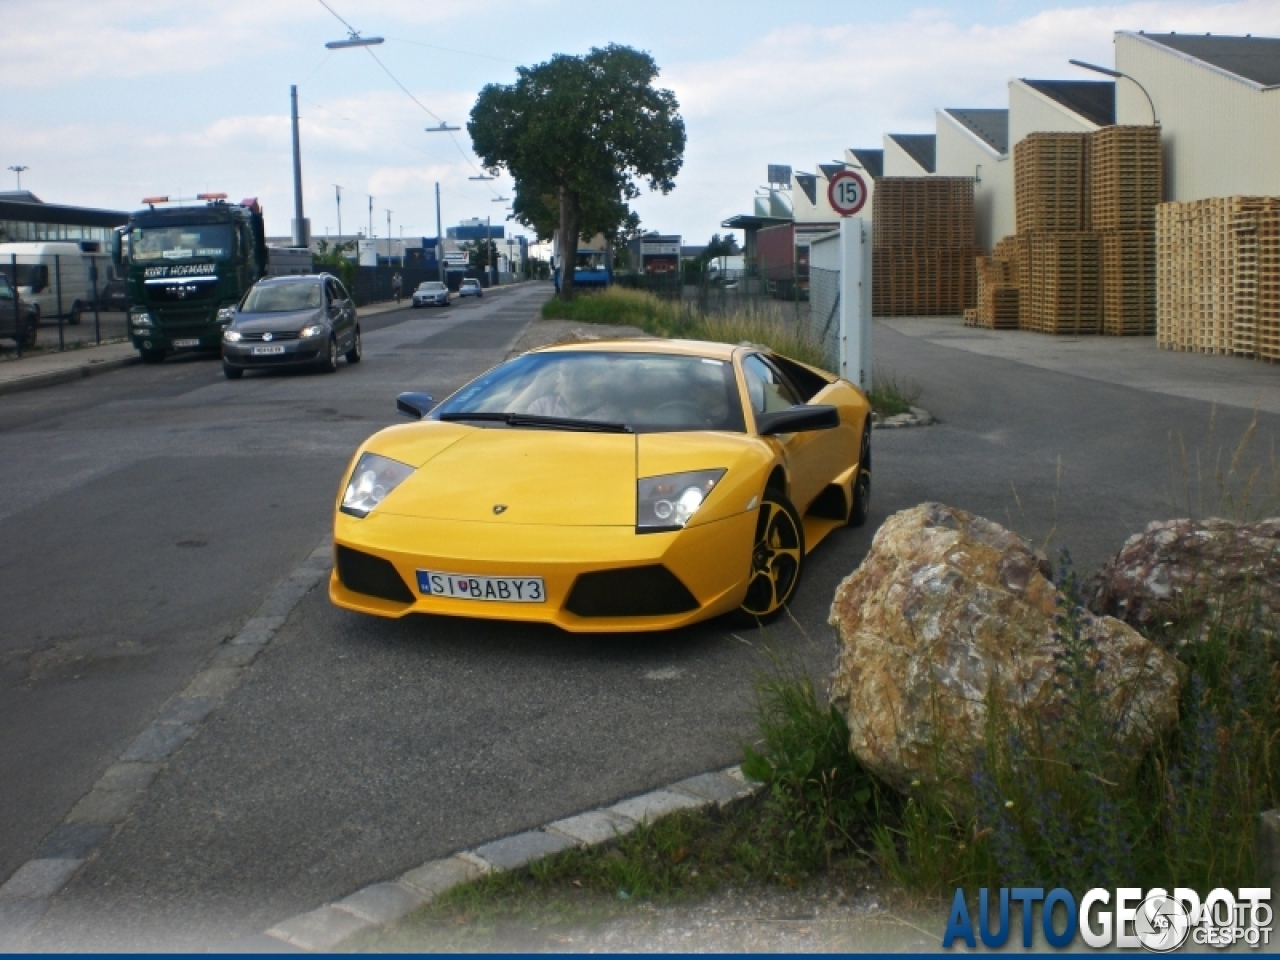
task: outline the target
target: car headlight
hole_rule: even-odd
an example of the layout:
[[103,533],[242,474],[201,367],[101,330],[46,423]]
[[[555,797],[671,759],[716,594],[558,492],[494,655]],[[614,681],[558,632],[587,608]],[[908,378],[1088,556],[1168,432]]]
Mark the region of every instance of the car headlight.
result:
[[299,334],[300,338],[304,339],[317,336],[321,334],[323,330],[323,326],[319,324],[312,324],[302,329]]
[[242,335],[239,331],[232,329],[227,329],[223,331],[223,340],[227,342],[239,342],[243,339]]
[[723,468],[666,475],[639,479],[638,486],[637,530],[642,532],[682,529],[700,507],[713,488],[726,472]]
[[153,321],[148,312],[144,311],[131,313],[130,319],[133,325],[139,327],[148,327],[153,326]]
[[343,496],[340,511],[356,517],[365,517],[395,488],[414,472],[413,467],[373,453],[365,453],[360,458],[353,471]]
[[218,310],[216,316],[217,322],[225,326],[233,321],[235,316],[235,306],[226,306]]

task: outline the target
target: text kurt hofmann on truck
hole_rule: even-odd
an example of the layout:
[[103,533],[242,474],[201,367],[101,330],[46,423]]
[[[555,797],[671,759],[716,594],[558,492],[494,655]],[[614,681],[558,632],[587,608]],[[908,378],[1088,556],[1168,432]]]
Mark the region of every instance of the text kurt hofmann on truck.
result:
[[267,253],[262,212],[255,198],[236,204],[226,203],[225,194],[202,194],[197,197],[205,205],[162,207],[168,197],[145,198],[148,208],[132,214],[127,226],[115,232],[112,257],[128,279],[130,303],[129,336],[144,361],[156,363],[173,351],[220,350],[222,330],[237,302],[267,270]]

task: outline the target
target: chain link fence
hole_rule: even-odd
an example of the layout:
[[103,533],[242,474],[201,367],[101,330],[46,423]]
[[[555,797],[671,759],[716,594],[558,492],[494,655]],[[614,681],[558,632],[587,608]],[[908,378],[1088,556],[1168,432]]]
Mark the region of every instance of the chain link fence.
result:
[[10,353],[19,357],[28,352],[53,350],[59,351],[127,339],[128,332],[128,303],[124,280],[114,278],[114,269],[108,254],[11,254],[0,257],[0,275],[8,281],[0,291],[0,356]]
[[809,309],[805,325],[809,338],[820,345],[832,369],[837,369],[840,349],[840,271],[820,268],[811,266],[809,273]]

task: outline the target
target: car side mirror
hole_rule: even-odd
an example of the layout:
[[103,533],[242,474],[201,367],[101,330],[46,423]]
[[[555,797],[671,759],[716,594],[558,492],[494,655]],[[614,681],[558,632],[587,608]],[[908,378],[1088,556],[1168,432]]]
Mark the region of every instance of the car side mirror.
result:
[[429,394],[414,392],[407,392],[399,395],[396,402],[397,412],[410,418],[419,420],[426,416],[435,405],[433,398]]
[[758,433],[763,436],[831,429],[840,426],[839,410],[832,405],[807,405],[801,404],[784,410],[758,415],[756,419]]

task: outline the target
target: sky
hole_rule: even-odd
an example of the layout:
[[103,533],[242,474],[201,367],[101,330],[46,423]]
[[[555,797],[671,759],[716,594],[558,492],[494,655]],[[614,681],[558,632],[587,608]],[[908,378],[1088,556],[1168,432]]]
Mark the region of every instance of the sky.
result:
[[[943,0],[928,4],[814,0],[802,5],[756,2],[583,3],[540,0],[485,5],[397,0],[324,0],[272,0],[0,0],[6,30],[0,62],[0,171],[0,190],[17,186],[10,166],[25,166],[20,185],[47,202],[132,211],[146,195],[192,196],[209,190],[261,200],[271,236],[288,236],[293,215],[290,85],[298,86],[304,205],[314,237],[338,233],[337,185],[341,187],[342,231],[368,230],[383,236],[408,237],[435,236],[437,182],[445,227],[476,216],[503,223],[514,185],[507,176],[483,183],[464,125],[482,87],[514,82],[516,67],[617,42],[650,52],[661,70],[657,84],[675,91],[688,133],[683,166],[670,195],[647,193],[633,203],[645,229],[682,235],[687,243],[705,243],[727,217],[747,212],[771,162],[806,170],[841,159],[846,147],[879,147],[886,132],[933,133],[936,108],[1006,107],[1009,78],[1101,79],[1067,64],[1068,57],[1112,66],[1115,30],[1280,36],[1280,2],[1271,0],[1056,3],[1033,0]],[[324,43],[348,36],[343,22],[385,43],[368,49],[327,50]],[[442,120],[463,129],[456,134],[425,131]]]

